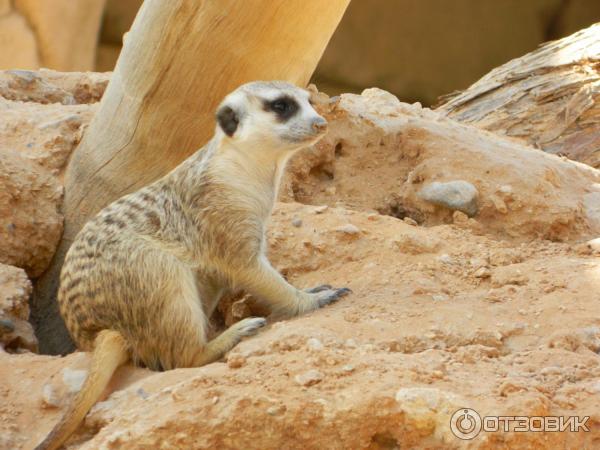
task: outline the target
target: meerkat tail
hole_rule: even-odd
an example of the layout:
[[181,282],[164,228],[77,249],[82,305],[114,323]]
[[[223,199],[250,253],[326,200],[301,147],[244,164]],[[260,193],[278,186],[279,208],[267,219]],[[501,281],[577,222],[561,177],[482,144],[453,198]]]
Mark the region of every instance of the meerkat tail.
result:
[[119,332],[108,330],[102,330],[96,338],[90,370],[82,388],[77,394],[60,421],[41,443],[34,450],[54,450],[60,447],[73,433],[105,389],[117,368],[129,361],[129,355],[124,338]]

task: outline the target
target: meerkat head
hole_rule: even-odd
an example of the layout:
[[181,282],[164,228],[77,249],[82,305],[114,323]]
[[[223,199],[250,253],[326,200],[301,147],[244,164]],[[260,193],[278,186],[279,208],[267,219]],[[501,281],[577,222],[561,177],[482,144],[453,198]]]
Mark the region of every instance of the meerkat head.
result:
[[224,139],[230,140],[237,147],[253,151],[264,149],[294,150],[313,144],[323,136],[327,129],[327,121],[317,113],[311,104],[309,92],[286,82],[276,81],[272,82],[252,82],[241,86],[226,97],[218,108],[216,113],[217,133],[222,133]]

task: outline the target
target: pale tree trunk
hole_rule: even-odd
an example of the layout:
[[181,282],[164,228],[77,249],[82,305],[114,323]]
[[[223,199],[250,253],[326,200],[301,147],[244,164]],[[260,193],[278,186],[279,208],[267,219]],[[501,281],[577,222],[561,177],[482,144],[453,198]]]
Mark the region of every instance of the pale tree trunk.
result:
[[59,272],[66,252],[77,232],[88,219],[111,201],[159,178],[204,144],[214,131],[214,108],[226,94],[242,83],[260,79],[282,79],[301,85],[306,85],[350,0],[167,0],[145,0],[125,40],[123,49],[99,109],[81,143],[72,156],[65,178],[64,235],[50,267],[37,283],[34,295],[32,317],[43,353],[63,353],[73,347],[58,314],[55,299]]
[[600,169],[600,24],[596,24],[563,39],[545,44],[537,50],[495,69],[463,92],[446,98],[447,102],[436,108],[455,120],[474,125],[493,132],[517,138],[550,153],[561,154]]

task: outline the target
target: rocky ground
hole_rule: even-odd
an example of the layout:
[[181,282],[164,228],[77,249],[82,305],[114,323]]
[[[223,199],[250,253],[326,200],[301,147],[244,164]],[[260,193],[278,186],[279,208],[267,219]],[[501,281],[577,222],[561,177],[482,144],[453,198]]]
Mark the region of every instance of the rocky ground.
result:
[[[405,448],[600,448],[600,171],[457,122],[428,109],[401,103],[388,93],[375,89],[339,98],[318,97],[332,128],[324,141],[298,155],[290,166],[269,229],[269,255],[275,266],[296,286],[307,287],[325,283],[352,288],[353,294],[328,307],[299,318],[272,323],[258,335],[241,343],[223,361],[200,368],[157,373],[131,367],[120,368],[103,401],[96,405],[69,444],[72,449],[207,448],[359,448],[382,449]],[[61,172],[97,106],[107,76],[43,73],[3,73],[0,78],[0,176],[0,334],[5,350],[0,355],[0,448],[30,449],[49,431],[84,378],[89,356],[79,352],[63,358],[37,355],[34,337],[26,321],[30,281],[46,268],[61,235]],[[588,416],[588,432],[483,432],[468,442],[453,436],[450,426],[451,415],[461,408],[472,408],[482,416]],[[221,308],[226,323],[258,312],[249,297],[226,301]]]

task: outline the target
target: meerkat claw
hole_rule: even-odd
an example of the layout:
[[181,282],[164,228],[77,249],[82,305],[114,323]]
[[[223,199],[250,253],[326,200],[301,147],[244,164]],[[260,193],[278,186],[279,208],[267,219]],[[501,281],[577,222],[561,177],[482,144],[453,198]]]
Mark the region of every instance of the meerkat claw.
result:
[[241,320],[237,325],[240,336],[251,336],[256,334],[260,328],[266,326],[267,322],[266,318],[258,317],[252,317]]
[[328,284],[324,284],[312,288],[306,289],[305,292],[310,293],[316,293],[327,290],[331,290],[332,288],[332,286]]
[[353,292],[348,288],[334,288],[327,291],[322,291],[319,296],[318,301],[319,307],[322,307],[336,301],[342,297],[347,295]]

